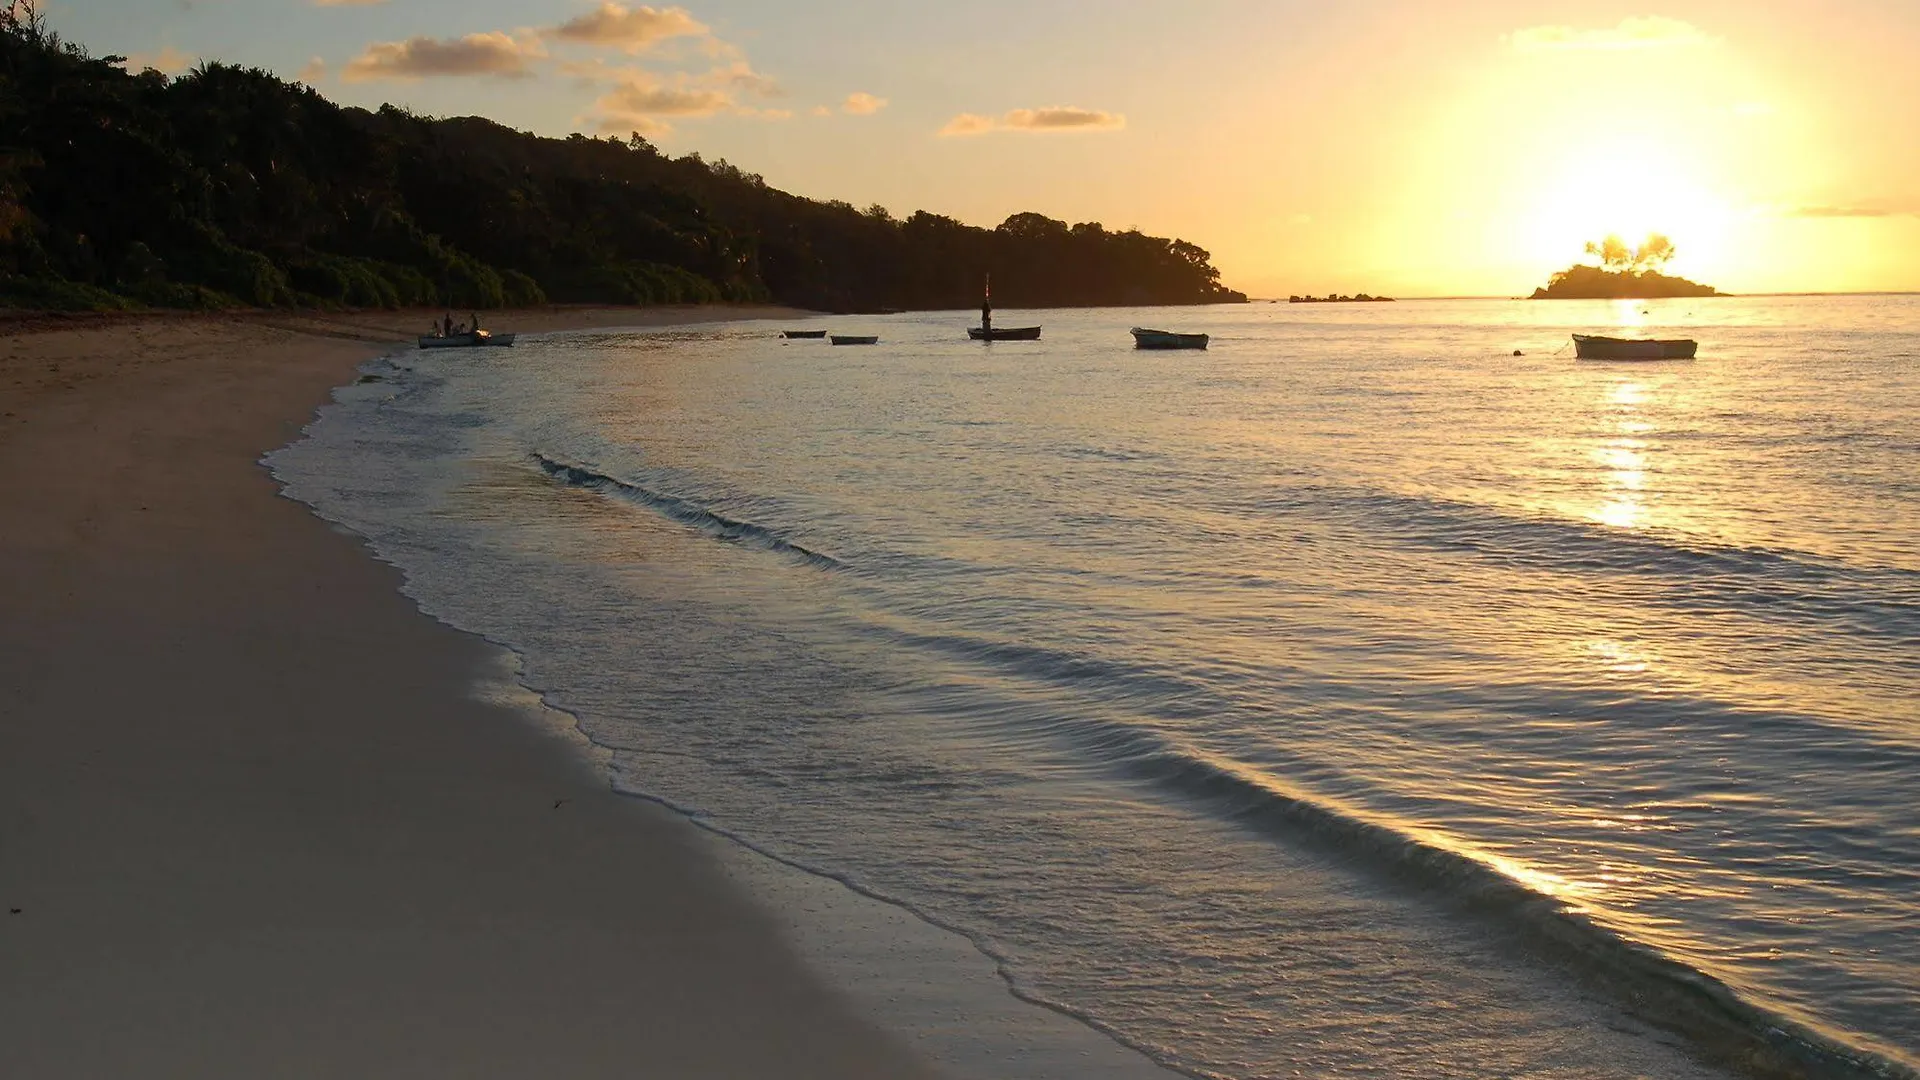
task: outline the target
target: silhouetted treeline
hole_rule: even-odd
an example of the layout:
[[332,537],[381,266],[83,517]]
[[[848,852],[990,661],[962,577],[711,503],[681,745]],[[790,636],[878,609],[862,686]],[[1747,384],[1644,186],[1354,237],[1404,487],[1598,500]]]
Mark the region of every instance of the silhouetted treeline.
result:
[[1207,252],[1191,244],[1020,213],[991,231],[922,212],[900,222],[884,211],[796,197],[721,161],[665,157],[643,139],[540,138],[476,118],[431,120],[388,105],[377,112],[336,106],[311,89],[254,69],[208,63],[179,78],[124,71],[116,58],[93,58],[12,9],[0,13],[0,65],[0,306],[50,307],[298,305],[491,307],[545,302],[634,303],[768,301],[832,310],[956,308],[978,304],[983,275],[992,272],[996,302],[1008,307],[1244,301],[1220,284]]

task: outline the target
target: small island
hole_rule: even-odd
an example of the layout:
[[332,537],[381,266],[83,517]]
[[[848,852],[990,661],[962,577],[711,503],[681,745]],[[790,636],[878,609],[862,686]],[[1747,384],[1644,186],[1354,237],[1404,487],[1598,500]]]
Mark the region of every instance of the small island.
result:
[[1374,296],[1362,293],[1350,296],[1333,294],[1323,297],[1293,295],[1288,298],[1289,303],[1352,303],[1393,302],[1395,298],[1383,296]]
[[1531,299],[1639,299],[1722,296],[1714,287],[1658,272],[1674,257],[1675,248],[1671,240],[1661,234],[1652,234],[1638,247],[1630,247],[1619,236],[1608,236],[1605,240],[1586,244],[1586,254],[1598,258],[1600,264],[1578,263],[1553,275],[1548,285],[1535,290]]

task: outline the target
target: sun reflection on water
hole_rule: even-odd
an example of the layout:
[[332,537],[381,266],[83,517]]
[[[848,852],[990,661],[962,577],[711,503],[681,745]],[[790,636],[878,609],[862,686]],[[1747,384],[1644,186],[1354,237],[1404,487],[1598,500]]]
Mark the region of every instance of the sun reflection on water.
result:
[[1620,329],[1642,329],[1648,325],[1648,310],[1643,306],[1644,301],[1633,299],[1617,299],[1612,301],[1613,321]]
[[1616,640],[1596,639],[1586,643],[1585,648],[1587,655],[1599,664],[1602,670],[1619,675],[1636,674],[1648,671],[1651,661],[1646,654],[1625,643]]
[[1604,470],[1605,500],[1592,516],[1599,523],[1615,528],[1632,529],[1646,526],[1646,491],[1650,475],[1647,457],[1650,444],[1643,436],[1654,431],[1654,426],[1641,412],[1652,390],[1646,383],[1623,380],[1608,389],[1606,404],[1613,417],[1614,436],[1593,451],[1593,457]]

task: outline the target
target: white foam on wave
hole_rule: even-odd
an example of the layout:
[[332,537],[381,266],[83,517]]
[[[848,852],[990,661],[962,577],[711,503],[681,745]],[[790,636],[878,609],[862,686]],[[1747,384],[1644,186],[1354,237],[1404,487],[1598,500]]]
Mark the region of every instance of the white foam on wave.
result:
[[[1179,1075],[1072,1017],[1015,997],[996,963],[965,936],[934,925],[910,911],[769,855],[691,815],[682,815],[699,833],[710,856],[736,884],[766,910],[800,957],[859,1017],[901,1040],[957,1080],[1039,1080],[1094,1076],[1116,1080],[1168,1080]],[[404,591],[428,617],[489,642],[486,658],[467,689],[472,700],[510,711],[553,741],[555,749],[604,780],[614,770],[614,754],[590,737],[575,714],[551,704],[530,682],[526,656],[431,600],[438,590],[428,580],[448,572],[383,534],[370,503],[329,482],[329,477],[364,477],[368,446],[355,422],[374,421],[399,392],[390,385],[406,371],[390,357],[362,365],[363,379],[342,389],[296,442],[263,458],[286,496],[305,503],[333,530],[366,543],[374,556],[402,571]]]

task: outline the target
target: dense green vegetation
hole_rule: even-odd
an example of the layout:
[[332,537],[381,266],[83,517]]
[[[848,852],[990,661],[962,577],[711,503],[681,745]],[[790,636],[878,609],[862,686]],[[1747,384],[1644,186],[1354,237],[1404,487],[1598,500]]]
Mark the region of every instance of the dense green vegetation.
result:
[[1586,254],[1599,259],[1599,265],[1577,264],[1553,275],[1548,285],[1535,289],[1532,299],[1607,299],[1720,296],[1714,288],[1685,279],[1662,274],[1658,271],[1673,259],[1677,249],[1665,235],[1652,234],[1638,247],[1628,245],[1617,235],[1586,244]]
[[430,119],[388,105],[377,112],[336,106],[311,89],[257,70],[209,62],[178,78],[124,71],[120,57],[95,58],[51,32],[30,5],[0,6],[0,307],[55,308],[305,306],[488,308],[550,301],[630,304],[768,300],[827,310],[959,308],[977,304],[988,271],[1002,305],[1024,307],[1243,301],[1220,283],[1207,251],[1187,243],[1020,213],[990,231],[924,212],[899,221],[884,210],[794,197],[723,161],[666,157],[643,139],[541,138],[476,118]]

